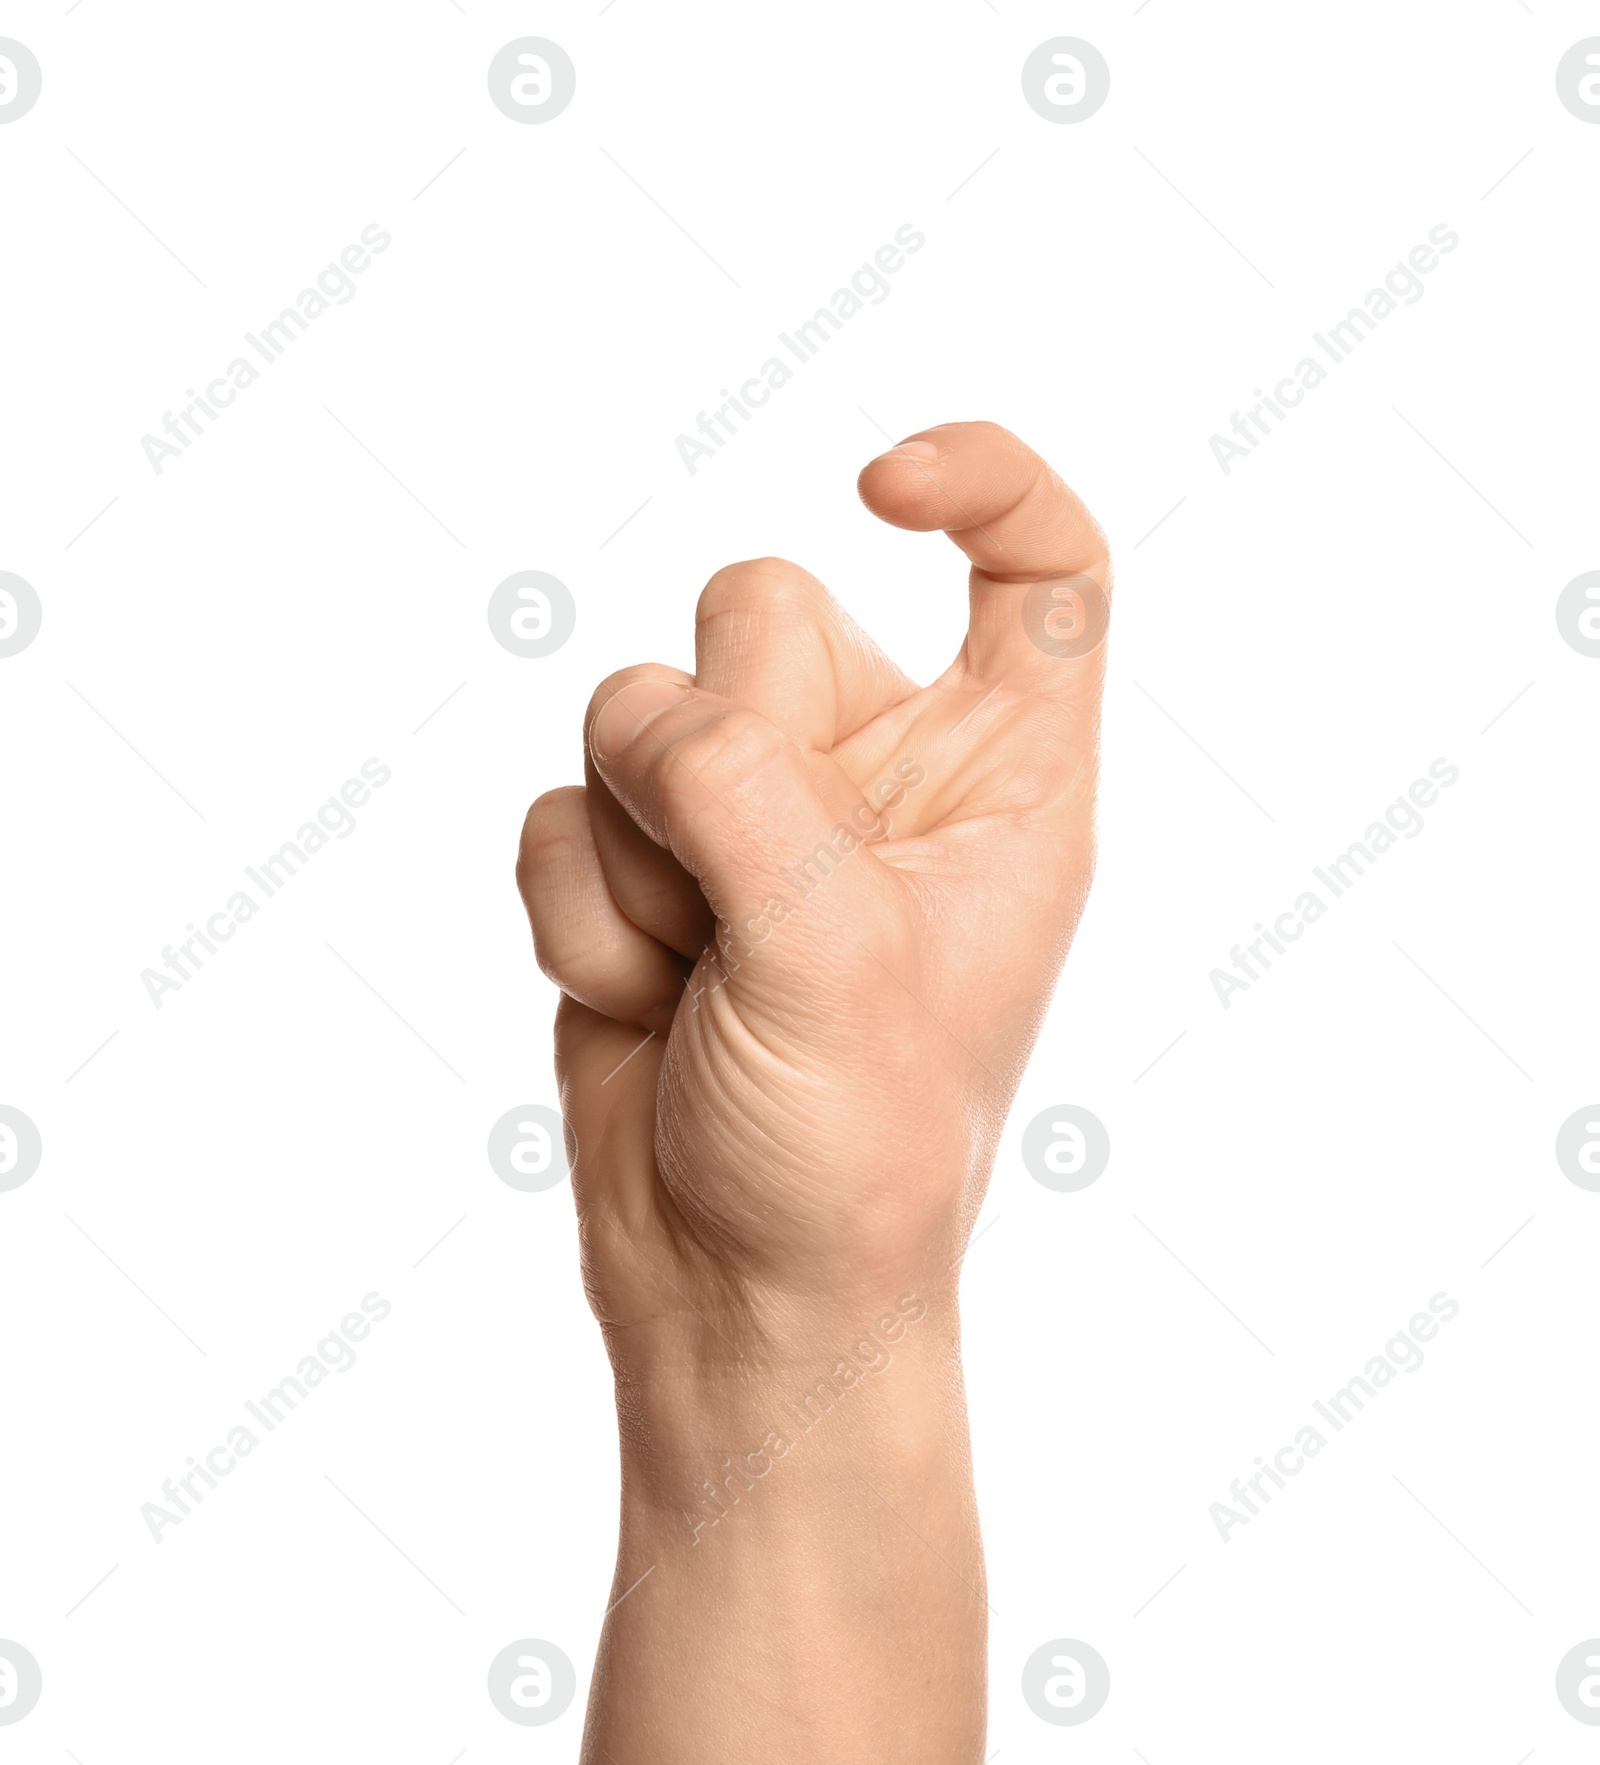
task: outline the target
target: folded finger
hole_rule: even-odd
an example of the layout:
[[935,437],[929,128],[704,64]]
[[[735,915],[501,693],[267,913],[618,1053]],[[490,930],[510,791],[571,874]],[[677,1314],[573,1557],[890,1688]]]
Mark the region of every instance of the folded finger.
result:
[[696,612],[696,686],[759,712],[804,749],[827,754],[882,710],[916,688],[844,611],[819,581],[799,566],[775,557],[735,563],[717,572],[702,592]]
[[[860,833],[840,824],[816,789],[804,754],[776,725],[747,707],[663,680],[636,680],[605,702],[592,718],[587,739],[597,768],[617,799],[650,837],[667,848],[696,880],[714,912],[733,932],[759,945],[796,948],[794,926],[805,925],[798,942],[807,944],[840,916],[854,920],[875,910],[889,881],[865,846],[876,826],[864,810]],[[774,937],[768,905],[798,892],[810,899],[814,879],[827,881],[827,909],[813,902],[805,913],[784,917],[785,935]]]
[[621,911],[610,893],[593,835],[584,789],[569,786],[540,798],[527,813],[519,851],[517,880],[531,923],[539,967],[565,994],[614,1021],[664,1031],[672,1024],[687,968],[667,948],[639,928]]

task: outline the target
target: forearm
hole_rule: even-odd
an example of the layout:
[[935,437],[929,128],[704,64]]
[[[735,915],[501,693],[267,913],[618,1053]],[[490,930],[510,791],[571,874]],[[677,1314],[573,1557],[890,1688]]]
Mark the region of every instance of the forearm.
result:
[[640,1368],[618,1361],[623,1481],[620,1555],[590,1703],[583,1765],[714,1765],[748,1759],[810,1765],[972,1765],[983,1757],[987,1614],[953,1298],[898,1293],[854,1316],[824,1317],[779,1356],[729,1347],[698,1365]]

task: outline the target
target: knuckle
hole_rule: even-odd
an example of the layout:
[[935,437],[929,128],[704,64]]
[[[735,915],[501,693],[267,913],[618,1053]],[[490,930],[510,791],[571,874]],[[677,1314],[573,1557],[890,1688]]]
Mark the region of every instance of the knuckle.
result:
[[581,843],[587,819],[587,794],[583,786],[565,786],[544,793],[529,807],[520,834],[516,872],[519,887],[525,895],[538,886],[566,847]]
[[809,607],[822,591],[815,578],[798,565],[781,558],[770,556],[736,562],[720,569],[710,578],[699,598],[696,613],[697,626],[729,613],[748,613],[786,606]]
[[975,439],[1000,445],[1014,452],[1028,451],[1014,432],[991,420],[979,419],[971,423],[970,428]]
[[578,932],[567,922],[553,920],[547,923],[536,921],[533,928],[536,961],[542,973],[557,987],[570,994],[581,997],[592,991],[597,973],[605,970],[607,952],[596,947],[598,939],[591,933]]
[[756,713],[737,708],[726,709],[675,744],[674,752],[683,765],[668,769],[669,788],[679,794],[693,789],[695,781],[723,800],[738,793],[751,778],[766,771],[784,755],[786,739],[777,727]]
[[665,962],[642,957],[618,922],[608,922],[602,917],[588,926],[565,924],[548,932],[535,928],[535,955],[540,970],[564,995],[618,1021],[633,1021],[642,1013],[674,1000],[679,989],[676,975]]
[[[987,456],[999,465],[1014,467],[1020,462],[1030,462],[1038,456],[1015,432],[989,419],[975,419],[947,428],[959,430],[952,438],[961,452],[979,456]],[[939,434],[939,429],[929,433]]]

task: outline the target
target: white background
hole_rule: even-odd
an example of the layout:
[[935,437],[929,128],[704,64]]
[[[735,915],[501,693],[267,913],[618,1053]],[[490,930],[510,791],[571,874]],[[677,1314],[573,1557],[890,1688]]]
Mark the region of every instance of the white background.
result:
[[[44,67],[38,107],[0,135],[5,346],[0,557],[43,601],[42,635],[0,668],[6,907],[0,1097],[39,1124],[43,1166],[0,1202],[0,1629],[43,1663],[44,1699],[0,1744],[13,1760],[573,1760],[615,1539],[608,1372],[578,1284],[569,1193],[516,1194],[489,1170],[486,1131],[510,1107],[552,1101],[549,986],[536,971],[510,870],[524,806],[579,771],[580,709],[600,676],[639,659],[689,664],[694,597],[720,563],[775,552],[813,568],[912,673],[936,672],[960,640],[963,571],[946,541],[883,529],[855,501],[854,474],[889,439],[949,418],[993,417],[1049,456],[1102,518],[1120,565],[1106,713],[1101,865],[1090,906],[1006,1136],[965,1284],[969,1376],[994,1620],[991,1747],[1005,1760],[1592,1760],[1598,1738],[1557,1704],[1555,1663],[1600,1628],[1594,1417],[1600,1203],[1556,1168],[1556,1128],[1595,1097],[1594,815],[1599,668],[1560,640],[1554,598],[1597,554],[1594,320],[1599,136],[1557,103],[1555,63],[1600,17],[1570,0],[1349,1],[1340,8],[962,0],[769,7],[277,0],[273,7],[13,3],[0,22]],[[689,475],[673,442],[908,221],[928,244],[724,452]],[[153,1542],[139,1512],[373,1289],[394,1315],[192,1516]],[[1207,976],[1442,755],[1461,779],[1260,983],[1221,1008]],[[1441,1290],[1461,1315],[1270,1507],[1223,1544],[1207,1512]],[[394,776],[327,849],[159,1011],[139,978],[373,755]],[[1442,222],[1462,243],[1289,421],[1225,477],[1207,443]],[[394,244],[183,457],[154,474],[139,443],[373,222]],[[580,1699],[550,1727],[511,1727],[484,1694],[488,1660],[523,1636],[555,1640],[578,1666]],[[1048,1728],[1022,1702],[1021,1662],[1055,1637],[1089,1640],[1111,1664],[1111,1700],[1090,1725]],[[490,56],[527,33],[556,39],[578,67],[577,99],[548,126],[518,127],[488,102]],[[554,572],[577,600],[576,636],[548,660],[517,660],[490,638],[487,595],[520,569]],[[1088,38],[1112,67],[1110,101],[1080,126],[1052,127],[1022,102],[1023,58],[1059,34]],[[1081,1194],[1049,1193],[1020,1164],[1022,1126],[1067,1101],[1107,1123],[1111,1167]]]

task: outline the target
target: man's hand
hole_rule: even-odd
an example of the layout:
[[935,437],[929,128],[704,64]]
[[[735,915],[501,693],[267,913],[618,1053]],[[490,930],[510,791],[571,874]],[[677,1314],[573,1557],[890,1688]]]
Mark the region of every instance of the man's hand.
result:
[[586,786],[549,793],[528,812],[518,870],[542,968],[562,989],[556,1052],[589,1292],[617,1373],[624,1442],[624,1529],[617,1592],[652,1569],[607,1625],[585,1759],[707,1765],[725,1758],[954,1761],[982,1756],[982,1568],[972,1513],[958,1363],[954,1274],[985,1189],[999,1133],[1081,910],[1093,867],[1093,808],[1109,570],[1104,535],[1048,466],[1007,432],[980,422],[929,429],[870,463],[859,485],[868,508],[903,529],[944,529],[971,560],[969,633],[957,659],[933,685],[916,688],[800,567],[770,558],[722,569],[700,596],[694,676],[648,663],[603,683],[586,716]]

